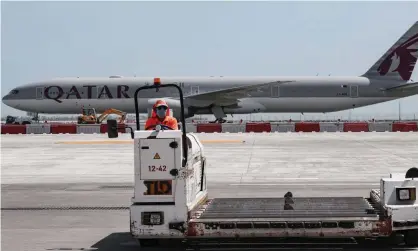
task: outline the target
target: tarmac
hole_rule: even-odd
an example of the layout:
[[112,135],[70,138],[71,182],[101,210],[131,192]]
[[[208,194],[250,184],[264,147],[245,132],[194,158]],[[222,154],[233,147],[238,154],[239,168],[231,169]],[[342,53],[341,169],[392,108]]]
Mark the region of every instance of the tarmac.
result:
[[[8,251],[83,250],[111,251],[152,250],[176,250],[172,248],[142,249],[129,235],[129,211],[123,208],[130,206],[133,181],[133,144],[129,134],[120,134],[118,139],[108,139],[106,134],[38,135],[1,135],[2,193],[2,250]],[[238,134],[230,133],[198,134],[207,157],[207,180],[210,197],[282,197],[289,190],[295,196],[368,196],[371,189],[379,187],[380,177],[386,177],[392,172],[405,172],[410,168],[418,165],[418,133],[393,133],[276,133]],[[30,210],[35,207],[60,207],[62,210]],[[95,207],[95,210],[80,210],[76,207]],[[330,250],[329,245],[315,249]],[[359,246],[357,250],[370,250]],[[276,247],[280,250],[290,248]],[[105,207],[116,207],[111,210]]]

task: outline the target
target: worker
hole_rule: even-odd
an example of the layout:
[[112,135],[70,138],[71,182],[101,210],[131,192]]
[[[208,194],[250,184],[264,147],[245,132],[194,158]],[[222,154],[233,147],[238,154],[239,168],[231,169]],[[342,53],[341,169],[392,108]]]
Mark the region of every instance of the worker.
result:
[[167,103],[163,100],[157,100],[153,107],[151,116],[146,122],[145,126],[145,130],[154,130],[156,125],[161,124],[167,126],[173,130],[178,130],[178,124],[176,118],[173,117],[169,115],[169,108]]

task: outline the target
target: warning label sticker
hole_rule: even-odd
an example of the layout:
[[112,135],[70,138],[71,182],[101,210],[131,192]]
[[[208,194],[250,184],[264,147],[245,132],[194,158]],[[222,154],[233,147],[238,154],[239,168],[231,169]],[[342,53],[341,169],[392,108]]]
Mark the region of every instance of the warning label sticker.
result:
[[161,159],[159,154],[157,153],[155,154],[153,159]]

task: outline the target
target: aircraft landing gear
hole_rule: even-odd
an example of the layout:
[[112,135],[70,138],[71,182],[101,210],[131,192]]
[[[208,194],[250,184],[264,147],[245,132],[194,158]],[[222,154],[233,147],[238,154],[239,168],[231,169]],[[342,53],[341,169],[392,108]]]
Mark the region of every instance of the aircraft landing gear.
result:
[[224,123],[227,121],[224,119],[223,118],[227,117],[223,110],[224,109],[219,106],[213,106],[211,109],[212,113],[215,115],[216,119],[214,122],[211,123],[216,123],[216,122],[220,123]]
[[36,122],[37,123],[39,123],[39,113],[34,113],[33,116],[32,120]]
[[211,122],[212,123],[224,123],[227,121],[225,119],[221,118],[216,118],[218,119],[214,119],[216,120]]

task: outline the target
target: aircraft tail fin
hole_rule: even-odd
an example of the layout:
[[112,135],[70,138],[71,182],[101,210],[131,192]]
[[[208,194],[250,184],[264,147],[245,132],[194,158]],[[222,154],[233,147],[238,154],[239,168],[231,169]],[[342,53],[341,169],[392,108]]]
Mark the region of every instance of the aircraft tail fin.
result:
[[384,79],[401,82],[405,82],[409,80],[411,76],[417,61],[418,55],[418,20],[410,27],[386,53],[364,74],[362,76],[371,78]]

